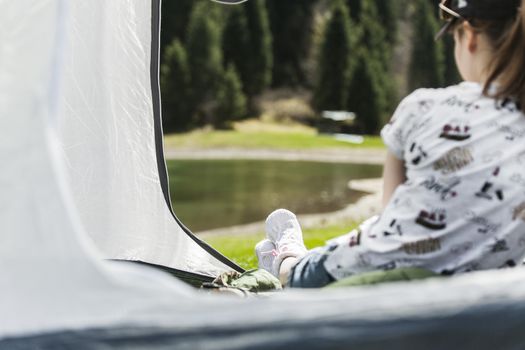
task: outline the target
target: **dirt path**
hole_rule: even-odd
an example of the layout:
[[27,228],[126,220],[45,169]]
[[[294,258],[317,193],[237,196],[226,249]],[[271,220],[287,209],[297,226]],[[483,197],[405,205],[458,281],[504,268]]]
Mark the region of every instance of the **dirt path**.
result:
[[300,150],[288,150],[254,149],[226,148],[216,149],[171,149],[169,148],[165,150],[165,155],[167,159],[248,159],[271,160],[310,161],[345,163],[372,164],[383,164],[386,155],[386,151],[381,149],[322,149]]

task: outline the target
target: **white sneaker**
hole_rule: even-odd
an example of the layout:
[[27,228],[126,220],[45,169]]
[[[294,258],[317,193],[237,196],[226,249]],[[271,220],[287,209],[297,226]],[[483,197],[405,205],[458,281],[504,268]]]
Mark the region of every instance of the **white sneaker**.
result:
[[278,209],[271,213],[268,217],[265,223],[267,238],[274,243],[278,253],[273,262],[273,268],[271,272],[278,277],[279,275],[280,266],[283,260],[289,257],[301,258],[308,252],[304,244],[301,228],[295,214],[285,209]]
[[275,244],[268,239],[264,239],[257,244],[255,248],[256,255],[258,259],[258,265],[259,269],[263,269],[273,274],[273,268],[275,259],[278,254]]

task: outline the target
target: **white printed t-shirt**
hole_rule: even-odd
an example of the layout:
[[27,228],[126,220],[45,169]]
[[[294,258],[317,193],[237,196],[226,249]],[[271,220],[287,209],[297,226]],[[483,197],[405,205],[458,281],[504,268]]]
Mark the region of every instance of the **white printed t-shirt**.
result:
[[391,122],[383,128],[381,134],[384,142],[392,153],[405,162],[407,181],[398,187],[380,217],[366,221],[359,230],[337,241],[324,264],[328,272],[337,279],[362,272],[381,269],[385,270],[403,267],[420,267],[445,274],[519,265],[525,254],[525,116],[514,101],[499,101],[483,96],[481,86],[476,83],[466,82],[443,89],[420,89],[405,98],[395,112]]

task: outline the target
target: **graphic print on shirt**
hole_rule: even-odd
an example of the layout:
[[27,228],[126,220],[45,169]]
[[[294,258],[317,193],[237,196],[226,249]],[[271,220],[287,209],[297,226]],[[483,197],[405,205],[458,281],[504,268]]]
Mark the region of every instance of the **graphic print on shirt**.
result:
[[521,128],[513,126],[506,125],[501,123],[497,121],[492,121],[488,126],[503,134],[506,140],[511,141],[511,142],[525,137],[525,128]]
[[507,260],[503,265],[499,267],[499,269],[506,268],[512,268],[517,266],[516,262],[514,261],[516,260]]
[[474,261],[464,267],[464,272],[469,272],[479,270],[480,266],[480,263],[475,261]]
[[[396,141],[397,144],[401,145],[405,144],[405,135],[409,135],[408,134],[405,129],[404,129],[400,127],[392,129],[394,130],[393,136]],[[405,124],[408,124],[412,122],[417,116],[416,114],[412,113],[411,113],[406,117]],[[398,123],[398,119],[395,114],[395,116],[389,121],[388,126],[392,127],[396,125]]]
[[481,189],[475,194],[477,197],[489,200],[496,198],[500,201],[503,201],[504,197],[502,188],[497,185],[498,181],[498,176],[500,172],[500,167],[496,167],[492,173],[491,177],[485,181]]
[[[355,268],[360,268],[367,267],[371,266],[371,262],[370,257],[366,254],[356,254],[354,262],[353,260],[352,266]],[[338,263],[335,267],[336,269],[341,271],[345,271],[345,268],[344,263]]]
[[466,214],[467,220],[472,223],[478,226],[477,232],[481,234],[487,234],[487,233],[492,235],[498,232],[501,227],[501,223],[495,223],[491,221],[484,217],[477,215],[474,211],[470,210]]
[[421,210],[417,218],[416,219],[416,223],[428,229],[433,230],[442,230],[446,228],[446,210],[442,209],[434,209],[429,211],[425,210]]
[[497,100],[495,102],[495,106],[496,110],[500,111],[505,110],[511,113],[513,113],[517,112],[521,110],[520,105],[518,102],[510,98],[503,98],[505,99]]
[[450,252],[453,254],[457,255],[461,255],[465,253],[473,248],[473,242],[467,242],[463,243],[457,244],[451,247]]
[[474,159],[471,152],[469,148],[463,147],[456,147],[449,151],[442,157],[436,161],[433,165],[433,169],[440,172],[445,175],[460,170],[465,167],[472,163]]
[[502,239],[496,239],[495,243],[491,246],[491,252],[496,253],[505,252],[510,250],[510,248],[509,248],[506,240]]
[[362,231],[359,229],[358,229],[356,234],[351,236],[348,243],[349,247],[353,247],[357,246],[361,244],[361,237]]
[[472,136],[470,132],[471,130],[470,126],[457,121],[452,121],[443,126],[442,132],[439,137],[442,138],[453,141],[463,141],[467,140]]
[[434,105],[435,105],[435,101],[431,99],[426,99],[418,101],[418,111],[420,116],[426,114],[433,109]]
[[438,180],[435,176],[432,175],[426,179],[420,184],[425,188],[431,192],[436,193],[442,201],[445,201],[457,197],[458,193],[455,189],[462,181],[457,177],[452,177],[451,179],[447,179],[446,181],[442,180]]
[[[409,169],[408,178],[394,195],[391,202],[383,213],[384,217],[372,232],[362,231],[371,248],[381,249],[382,255],[373,258],[373,266],[381,265],[383,269],[405,266],[403,259],[411,260],[409,266],[431,266],[436,272],[447,271],[454,273],[521,264],[520,253],[525,254],[525,121],[508,100],[495,107],[494,100],[482,95],[482,85],[469,83],[444,89],[434,90],[424,90],[410,97],[396,116],[398,121],[394,127],[385,129],[382,135],[388,147],[403,158]],[[426,107],[420,100],[431,99],[435,101],[433,106],[425,116],[418,115],[418,110]],[[435,209],[445,209],[445,217],[441,223]],[[434,241],[420,242],[430,238],[439,237],[440,243]],[[369,234],[374,234],[376,239],[369,239]],[[439,251],[426,254],[439,247]],[[394,252],[388,249],[397,248]]]
[[452,107],[460,107],[466,113],[471,113],[475,111],[480,109],[480,107],[477,103],[468,101],[461,100],[460,98],[456,96],[452,96],[442,102],[442,105],[446,105]]
[[383,232],[383,236],[385,237],[394,236],[401,236],[403,235],[403,231],[402,230],[401,225],[398,224],[396,219],[393,219],[390,223],[388,228]]
[[408,114],[407,121],[411,119],[416,117],[420,118],[425,115],[432,110],[435,104],[435,101],[431,99],[425,99],[417,101],[417,110],[410,112],[406,111],[407,107],[408,106],[404,106],[396,112],[396,116],[395,116],[389,120],[388,125],[393,125],[397,120],[397,115],[404,114]]
[[402,248],[405,253],[409,255],[422,255],[432,253],[441,250],[441,242],[439,238],[429,238],[427,239],[421,240],[413,242],[406,243],[402,245]]
[[513,208],[513,221],[520,219],[524,222],[525,222],[525,202],[521,202],[517,207]]
[[420,162],[428,157],[428,155],[421,146],[414,142],[414,143],[411,144],[410,151],[411,163],[414,165],[418,165]]
[[[417,101],[417,107],[413,106],[409,109],[408,106],[404,106],[395,113],[393,118],[389,122],[387,126],[391,128],[395,125],[397,126],[393,128],[392,135],[398,145],[405,145],[407,142],[407,138],[411,135],[417,135],[421,130],[425,129],[427,125],[431,123],[432,119],[428,114],[433,108],[435,104],[435,101],[426,99],[428,100],[423,100]],[[406,116],[403,120],[403,126],[401,127],[396,125],[398,121],[398,116],[405,114]]]
[[397,265],[396,262],[392,261],[381,265],[379,265],[375,267],[381,270],[387,271],[396,269]]
[[371,266],[372,262],[370,256],[367,254],[359,254],[357,255],[356,256],[356,266],[359,267],[366,267]]

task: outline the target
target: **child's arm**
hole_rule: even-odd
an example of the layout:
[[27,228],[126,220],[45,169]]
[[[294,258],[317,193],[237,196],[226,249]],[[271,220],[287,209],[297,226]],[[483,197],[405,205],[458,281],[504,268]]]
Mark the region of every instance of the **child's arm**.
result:
[[383,174],[383,198],[382,202],[383,208],[385,208],[397,186],[405,182],[406,178],[406,169],[403,160],[398,159],[391,151],[388,151],[387,156],[384,167]]

